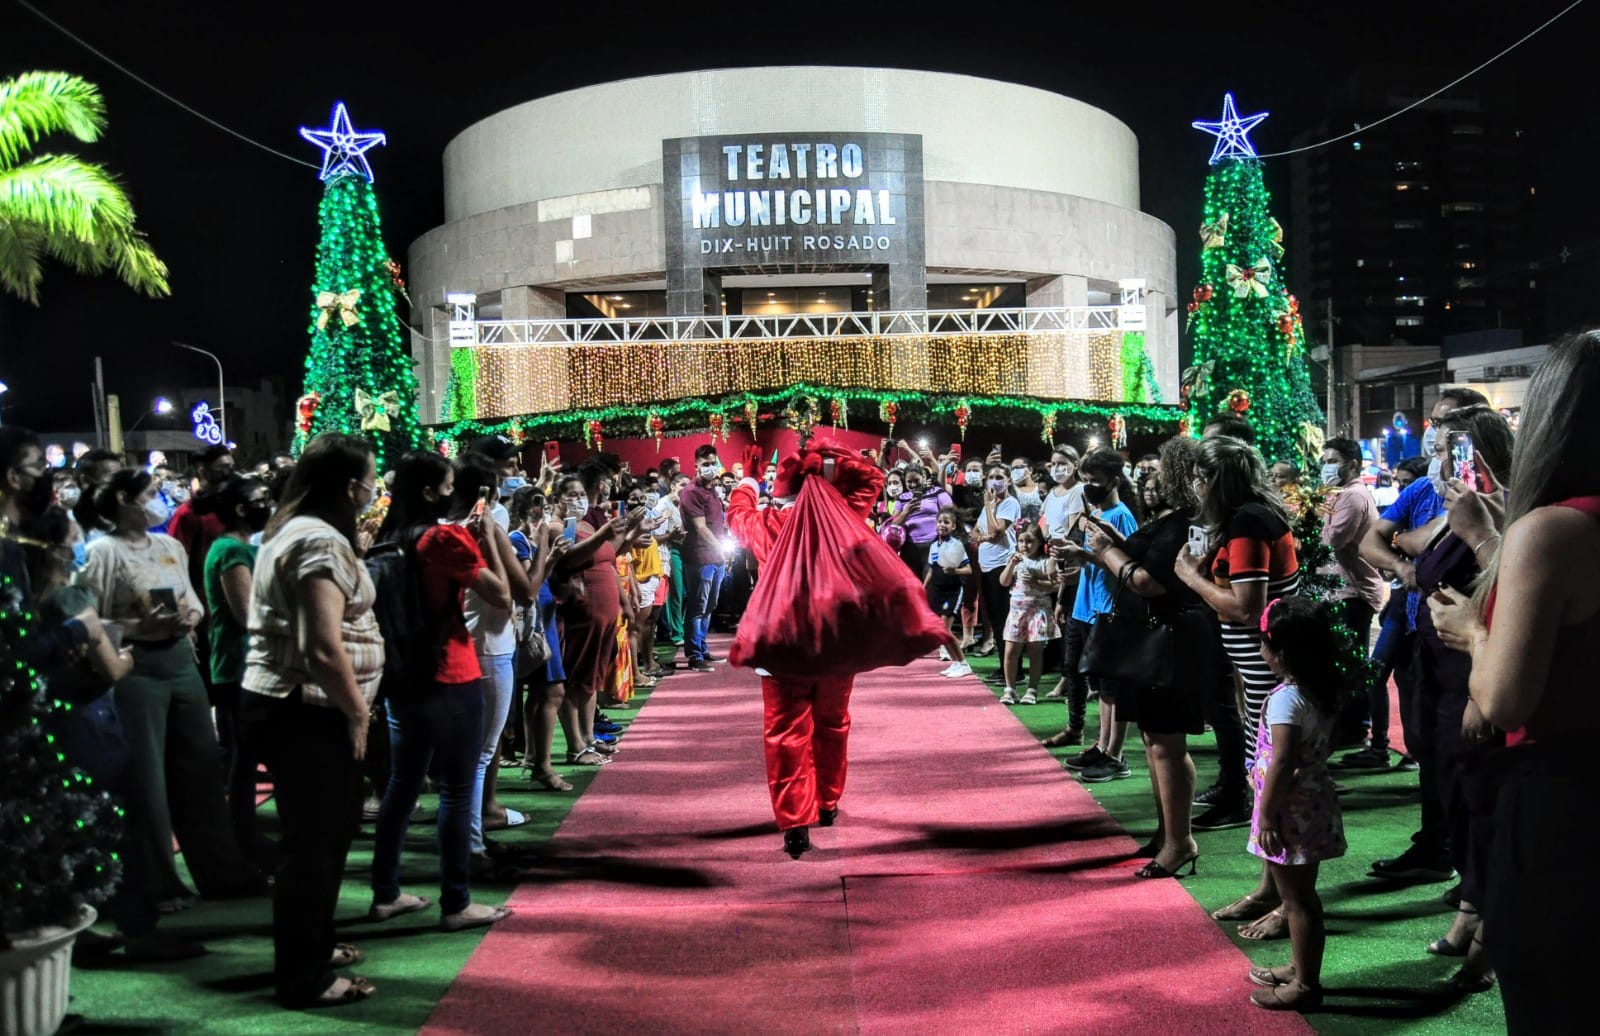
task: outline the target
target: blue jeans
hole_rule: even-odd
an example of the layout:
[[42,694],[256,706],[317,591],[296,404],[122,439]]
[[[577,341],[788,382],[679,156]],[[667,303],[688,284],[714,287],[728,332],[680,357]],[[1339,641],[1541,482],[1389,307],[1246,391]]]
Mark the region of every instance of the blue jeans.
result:
[[1404,595],[1397,591],[1391,593],[1391,597],[1382,614],[1380,629],[1370,658],[1373,678],[1367,694],[1371,733],[1370,738],[1372,747],[1385,749],[1389,748],[1390,705],[1388,682],[1396,667],[1400,650],[1410,647],[1408,640],[1408,622]]
[[444,915],[459,912],[470,903],[470,839],[472,793],[483,732],[483,695],[480,680],[459,684],[434,684],[411,700],[388,700],[392,759],[389,785],[382,801],[376,830],[372,872],[374,903],[391,903],[400,896],[399,864],[406,831],[431,760],[437,759],[436,780],[439,791],[437,835],[441,872],[440,908]]
[[716,607],[722,586],[726,578],[726,570],[721,563],[689,567],[686,572],[685,617],[685,655],[691,661],[707,658],[709,652],[706,643],[711,617]]
[[470,805],[470,845],[474,854],[485,851],[482,817],[485,778],[490,764],[494,761],[507,720],[515,686],[515,653],[498,655],[478,655],[484,675],[480,682],[483,699],[481,741]]

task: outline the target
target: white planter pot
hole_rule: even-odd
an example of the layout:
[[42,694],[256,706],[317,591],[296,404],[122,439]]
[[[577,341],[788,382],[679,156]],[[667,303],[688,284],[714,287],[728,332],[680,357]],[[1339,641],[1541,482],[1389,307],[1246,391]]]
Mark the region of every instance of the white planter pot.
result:
[[66,926],[47,926],[27,932],[7,935],[12,948],[0,952],[0,1033],[4,1036],[49,1036],[58,1030],[67,1012],[72,947],[77,935],[96,920],[96,911],[85,904],[76,920]]

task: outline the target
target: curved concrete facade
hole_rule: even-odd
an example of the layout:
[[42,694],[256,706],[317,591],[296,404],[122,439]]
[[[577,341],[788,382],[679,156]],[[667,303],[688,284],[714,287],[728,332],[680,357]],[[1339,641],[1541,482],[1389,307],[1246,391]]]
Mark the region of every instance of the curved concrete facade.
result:
[[1073,99],[1028,87],[957,75],[876,68],[774,67],[696,72],[627,80],[561,93],[500,112],[467,128],[447,146],[443,160],[446,222],[411,244],[408,270],[417,307],[412,323],[430,332],[415,340],[424,419],[434,418],[450,367],[442,307],[445,291],[500,292],[504,319],[566,316],[565,291],[668,281],[668,215],[678,210],[679,198],[664,199],[663,141],[675,138],[828,131],[917,135],[921,136],[926,275],[1002,278],[1026,282],[1028,305],[1080,305],[1103,300],[1121,278],[1143,278],[1148,285],[1148,346],[1166,399],[1176,395],[1177,353],[1174,237],[1171,228],[1138,210],[1138,144],[1130,129],[1110,115]]

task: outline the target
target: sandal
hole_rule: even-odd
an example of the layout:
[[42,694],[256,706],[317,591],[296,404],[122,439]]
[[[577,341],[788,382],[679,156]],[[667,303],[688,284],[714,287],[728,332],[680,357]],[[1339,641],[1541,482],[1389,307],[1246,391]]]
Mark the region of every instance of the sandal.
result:
[[1081,745],[1083,741],[1083,730],[1068,728],[1043,740],[1041,744],[1047,747],[1057,747]]
[[607,744],[598,740],[589,746],[589,750],[596,752],[607,757],[614,756],[618,750],[617,746],[613,744]]
[[527,815],[519,811],[506,807],[504,818],[497,818],[493,819],[485,817],[482,822],[482,830],[487,831],[503,830],[524,825],[529,821]]
[[580,752],[574,753],[568,753],[567,761],[568,765],[597,767],[611,762],[610,757],[595,751],[591,748],[587,748]]
[[402,892],[394,901],[381,904],[374,901],[369,910],[369,919],[373,921],[384,921],[397,916],[422,910],[431,905],[428,898]]
[[565,792],[573,790],[573,786],[567,782],[559,775],[553,772],[548,773],[530,772],[530,780],[537,787],[541,787],[548,791]]
[[1280,908],[1276,908],[1266,915],[1252,922],[1240,926],[1237,933],[1243,938],[1258,941],[1266,941],[1287,938],[1289,933],[1287,920]]
[[365,958],[364,953],[353,945],[345,943],[339,943],[334,946],[330,959],[330,967],[337,969],[360,964]]
[[1248,974],[1251,982],[1259,986],[1272,987],[1283,985],[1293,981],[1295,974],[1295,967],[1292,964],[1278,967],[1250,967]]
[[1227,921],[1237,920],[1248,921],[1258,919],[1278,908],[1278,904],[1258,898],[1252,893],[1244,896],[1230,904],[1211,913],[1213,919]]
[[372,996],[376,991],[376,987],[363,976],[337,977],[334,982],[315,999],[304,1006],[311,1007],[339,1006],[364,1000]]
[[1298,1011],[1313,1009],[1321,1004],[1324,995],[1321,987],[1311,987],[1301,984],[1297,979],[1277,985],[1261,988],[1252,993],[1251,1000],[1256,1005],[1269,1010]]

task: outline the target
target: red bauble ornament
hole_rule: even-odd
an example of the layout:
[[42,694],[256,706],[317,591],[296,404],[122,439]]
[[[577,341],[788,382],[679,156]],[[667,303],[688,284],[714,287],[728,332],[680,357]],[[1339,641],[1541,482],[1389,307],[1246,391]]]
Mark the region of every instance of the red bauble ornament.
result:
[[1236,415],[1243,415],[1250,409],[1251,401],[1249,393],[1242,389],[1233,389],[1226,398],[1226,407]]
[[971,414],[970,408],[965,403],[956,405],[954,412],[957,423],[961,440],[964,441],[965,437],[965,433],[969,423]]
[[297,399],[298,430],[303,434],[310,434],[315,414],[321,400],[321,394],[317,392],[311,392]]
[[1202,283],[1194,288],[1192,293],[1195,303],[1204,303],[1209,301],[1213,297],[1214,291],[1212,284]]
[[1186,307],[1187,312],[1191,314],[1195,313],[1200,308],[1200,304],[1197,302],[1189,302]]

